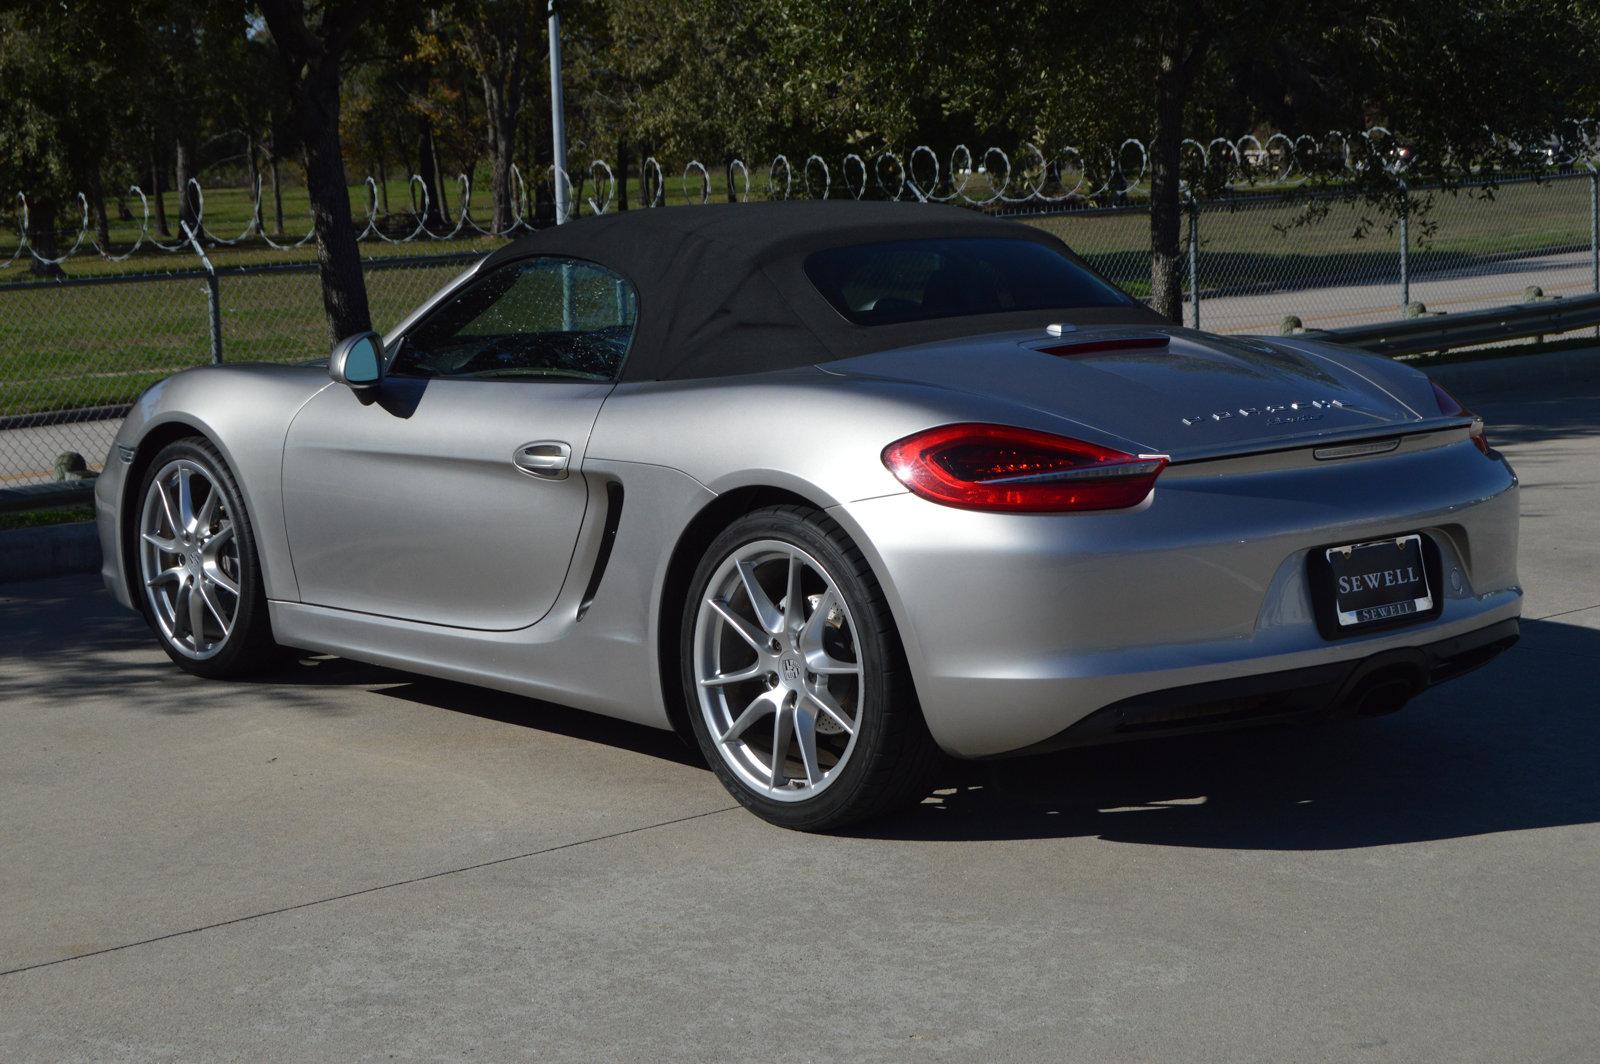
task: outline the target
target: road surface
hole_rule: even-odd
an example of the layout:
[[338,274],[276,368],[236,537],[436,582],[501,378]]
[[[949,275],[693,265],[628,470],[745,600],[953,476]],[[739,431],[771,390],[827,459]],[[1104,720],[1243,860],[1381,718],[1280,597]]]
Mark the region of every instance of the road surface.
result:
[[308,659],[256,683],[212,684],[181,675],[88,575],[0,589],[0,1061],[527,1060],[554,1061],[1232,1061],[1593,1061],[1600,1031],[1600,395],[1482,404],[1524,479],[1522,567],[1528,591],[1523,643],[1483,671],[1431,692],[1399,716],[1336,726],[1143,745],[959,768],[929,803],[849,837],[781,832],[742,812],[672,737],[543,704],[331,659]]

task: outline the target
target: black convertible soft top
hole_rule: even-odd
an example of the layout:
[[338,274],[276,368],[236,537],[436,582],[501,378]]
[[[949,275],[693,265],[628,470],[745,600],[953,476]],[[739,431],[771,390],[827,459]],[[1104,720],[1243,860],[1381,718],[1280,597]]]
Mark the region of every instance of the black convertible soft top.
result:
[[850,323],[812,286],[803,269],[806,256],[823,249],[895,240],[966,237],[1023,239],[1052,247],[1082,263],[1061,241],[1036,227],[989,218],[962,208],[918,203],[814,201],[711,205],[639,210],[585,218],[533,234],[492,253],[483,269],[535,255],[558,255],[593,261],[628,278],[638,293],[639,316],[634,341],[621,375],[625,381],[716,377],[782,369],[927,342],[998,331],[1040,327],[1051,322],[1152,324],[1166,320],[1136,301],[1124,306],[1006,312],[867,326]]

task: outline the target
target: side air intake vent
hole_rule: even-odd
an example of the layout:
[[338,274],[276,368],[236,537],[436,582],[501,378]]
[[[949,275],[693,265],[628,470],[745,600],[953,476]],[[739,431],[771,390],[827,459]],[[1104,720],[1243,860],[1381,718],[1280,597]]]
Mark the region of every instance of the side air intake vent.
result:
[[621,484],[613,481],[606,485],[607,506],[601,540],[593,568],[576,616],[578,622],[583,619],[595,597],[609,561],[619,525],[624,499],[624,490]]

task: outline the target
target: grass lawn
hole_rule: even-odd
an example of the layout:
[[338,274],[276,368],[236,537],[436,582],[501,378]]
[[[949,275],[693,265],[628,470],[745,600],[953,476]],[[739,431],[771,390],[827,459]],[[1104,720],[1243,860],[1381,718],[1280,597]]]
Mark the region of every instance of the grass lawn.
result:
[[12,529],[89,521],[94,519],[93,507],[85,506],[72,508],[28,511],[9,513],[0,513],[0,531]]
[[[0,415],[126,403],[150,384],[176,371],[210,362],[210,331],[205,284],[199,279],[174,280],[154,277],[127,284],[82,286],[45,285],[0,295]],[[329,340],[317,274],[310,272],[220,278],[224,356],[229,361],[302,361],[326,356]],[[375,327],[386,330],[465,267],[459,262],[439,266],[381,269],[368,272],[368,295]]]
[[[137,283],[75,287],[46,283],[0,293],[0,415],[128,402],[153,380],[210,360],[206,291],[202,280],[164,278],[161,273],[197,266],[193,251],[143,250],[128,263],[107,263],[91,250],[73,257],[65,267],[71,277],[134,272],[145,276]],[[1331,204],[1325,215],[1308,223],[1304,203],[1255,200],[1247,203],[1206,205],[1199,218],[1202,295],[1364,283],[1397,283],[1399,237],[1379,219],[1364,228],[1365,205]],[[1566,179],[1538,184],[1508,184],[1489,197],[1436,194],[1430,208],[1412,220],[1411,275],[1418,281],[1451,269],[1479,267],[1505,256],[1588,251],[1590,181]],[[222,276],[220,284],[225,359],[295,361],[326,355],[328,339],[316,273]],[[1149,295],[1148,214],[1138,209],[1117,213],[1081,212],[1021,219],[1057,234],[1124,289],[1141,298]],[[376,327],[387,329],[464,267],[451,263],[368,270],[369,297]],[[218,236],[233,237],[245,228],[251,208],[246,190],[217,188],[206,192],[206,226]],[[491,250],[503,240],[480,238],[393,245],[370,239],[361,248],[367,258]],[[219,267],[310,261],[310,247],[280,252],[255,242],[250,247],[209,249]],[[309,223],[304,190],[285,183],[285,228],[302,234]],[[136,222],[113,226],[113,243],[124,248],[137,233]],[[409,205],[405,182],[391,181],[390,207]],[[366,217],[366,187],[354,186],[350,193],[358,220]],[[684,203],[680,175],[668,174],[669,203]],[[0,283],[30,279],[21,262],[0,273]],[[765,195],[765,168],[752,174],[752,192]],[[725,197],[720,168],[712,173],[714,200]],[[629,202],[639,203],[635,176]],[[480,185],[478,215],[487,195]]]
[[[1305,204],[1268,201],[1205,205],[1199,215],[1199,273],[1202,295],[1372,282],[1399,282],[1399,230],[1364,204],[1330,204],[1325,215],[1309,222]],[[1480,266],[1501,257],[1588,251],[1590,238],[1590,187],[1587,179],[1566,179],[1546,183],[1506,185],[1490,199],[1438,192],[1427,209],[1411,219],[1409,270],[1413,281],[1425,281],[1431,274]],[[1138,297],[1148,296],[1148,215],[1142,210],[1116,214],[1062,215],[1030,221],[1056,234],[1117,283]]]

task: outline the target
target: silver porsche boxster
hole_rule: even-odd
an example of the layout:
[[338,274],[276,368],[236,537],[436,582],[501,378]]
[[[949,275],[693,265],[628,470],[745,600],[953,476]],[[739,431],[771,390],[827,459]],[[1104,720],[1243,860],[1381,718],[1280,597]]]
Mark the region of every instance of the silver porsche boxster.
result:
[[1251,723],[1392,711],[1429,685],[1486,662],[1518,636],[1517,479],[1470,412],[1416,369],[1307,339],[1222,337],[1176,327],[1106,282],[1050,234],[953,208],[906,204],[777,203],[640,211],[581,220],[493,252],[384,336],[350,336],[322,364],[216,366],[177,374],[145,392],[125,420],[96,488],[105,581],[118,600],[142,612],[174,663],[219,679],[259,669],[284,647],[318,651],[509,691],[678,732],[697,747],[733,795],[762,818],[794,828],[829,829],[924,797],[944,756],[983,758]]

